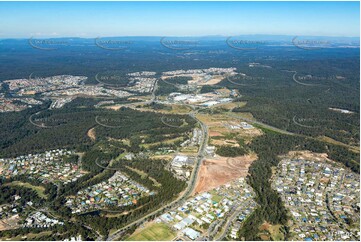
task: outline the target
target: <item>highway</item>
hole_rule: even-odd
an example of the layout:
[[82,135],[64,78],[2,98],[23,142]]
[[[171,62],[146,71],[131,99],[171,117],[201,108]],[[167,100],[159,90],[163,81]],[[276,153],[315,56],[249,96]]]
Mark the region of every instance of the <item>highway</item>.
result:
[[[107,237],[106,240],[109,241],[115,240],[121,236],[125,232],[130,228],[135,225],[139,225],[146,221],[149,218],[160,213],[164,213],[166,209],[171,209],[177,206],[185,201],[194,191],[197,180],[199,170],[205,155],[205,149],[207,145],[208,137],[208,129],[206,125],[198,119],[196,117],[197,112],[194,106],[191,106],[194,111],[188,114],[193,118],[200,124],[202,132],[202,141],[198,151],[196,161],[193,168],[191,176],[188,182],[188,185],[185,191],[175,200],[166,205],[159,208],[130,223],[114,232]],[[155,95],[156,87],[153,90],[151,102],[156,102],[155,98],[157,97]]]
[[235,115],[229,114],[224,114],[226,115],[232,118],[233,118],[245,121],[251,124],[256,124],[265,128],[268,129],[272,130],[276,132],[288,135],[297,136],[311,139],[327,143],[329,144],[342,146],[346,148],[347,148],[353,152],[359,153],[359,147],[355,147],[341,142],[340,141],[336,141],[332,142],[333,141],[324,140],[319,137],[314,137],[307,135],[290,132],[286,130],[281,129],[267,124],[263,123],[259,121],[253,120]]
[[[158,214],[163,213],[167,210],[179,205],[185,201],[189,196],[191,196],[195,188],[196,182],[197,184],[198,173],[203,160],[204,160],[205,150],[207,144],[208,138],[208,129],[206,125],[198,119],[196,117],[197,112],[197,107],[193,105],[185,104],[183,105],[190,107],[193,111],[189,113],[189,116],[195,119],[200,124],[202,132],[202,141],[198,153],[197,157],[190,179],[188,182],[188,186],[184,192],[175,200],[157,209],[130,223],[114,232],[107,237],[106,240],[109,241],[117,240],[120,236],[130,228],[135,225],[139,225],[145,222],[149,218],[153,216]],[[258,124],[265,127],[285,134],[294,135],[294,134],[263,123],[245,118],[240,117],[229,114],[228,116],[246,121],[246,122]],[[224,238],[232,222],[238,213],[235,211],[227,221],[226,228],[224,232],[219,238]],[[156,85],[152,93],[152,97],[149,101],[143,102],[146,103],[157,102],[155,93],[156,91]]]
[[258,121],[249,119],[247,118],[236,116],[238,115],[227,114],[229,117],[242,120],[252,124],[257,124],[265,128],[281,133],[289,135],[299,135],[285,130],[284,130]]
[[[198,174],[199,170],[205,155],[205,149],[207,144],[208,138],[208,130],[207,126],[196,117],[198,111],[196,106],[187,104],[183,105],[190,107],[193,111],[189,113],[189,116],[193,118],[200,124],[202,132],[202,140],[191,176],[186,189],[178,198],[171,202],[151,212],[119,229],[111,234],[106,238],[107,241],[111,241],[116,240],[125,232],[134,225],[138,226],[143,223],[147,221],[150,217],[159,215],[167,210],[171,209],[181,204],[190,196],[191,196],[195,188],[197,182]],[[301,135],[284,130],[265,124],[261,122],[241,117],[231,114],[226,114],[227,116],[245,121],[249,123],[257,124],[265,128],[281,133],[289,135],[293,135],[303,136]],[[224,231],[218,239],[218,240],[222,240],[226,235],[232,223],[238,214],[239,212],[237,207],[227,220]],[[152,96],[149,101],[141,102],[144,104],[148,104],[154,102],[162,103],[161,101],[157,101],[155,93],[157,88],[157,82],[152,92]],[[139,103],[128,104],[130,105],[141,104]]]

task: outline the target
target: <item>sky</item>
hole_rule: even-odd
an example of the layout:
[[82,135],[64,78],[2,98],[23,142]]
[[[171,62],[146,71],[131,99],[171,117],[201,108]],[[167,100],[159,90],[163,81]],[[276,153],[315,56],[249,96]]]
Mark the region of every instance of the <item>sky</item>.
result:
[[216,35],[229,36],[247,34],[294,35],[329,36],[339,36],[356,37],[360,35],[360,7],[359,2],[0,2],[0,38],[28,38],[33,36],[40,37],[87,37],[91,38],[101,36],[201,36]]

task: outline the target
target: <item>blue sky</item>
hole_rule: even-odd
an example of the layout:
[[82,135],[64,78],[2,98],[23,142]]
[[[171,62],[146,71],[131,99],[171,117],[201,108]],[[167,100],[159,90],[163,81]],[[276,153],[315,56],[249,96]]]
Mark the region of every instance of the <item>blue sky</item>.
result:
[[85,37],[108,36],[190,36],[255,34],[292,35],[339,36],[359,36],[360,22],[360,11],[359,2],[0,2],[0,38],[27,38],[32,36],[45,37]]

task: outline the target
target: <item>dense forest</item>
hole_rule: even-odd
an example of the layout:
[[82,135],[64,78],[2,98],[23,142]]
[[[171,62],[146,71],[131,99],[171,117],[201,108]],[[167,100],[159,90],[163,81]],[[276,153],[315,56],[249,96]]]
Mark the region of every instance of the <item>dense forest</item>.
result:
[[[168,115],[168,119],[185,120],[187,124],[176,129],[166,125],[161,121],[164,115],[151,112],[141,112],[126,108],[116,111],[101,109],[97,109],[92,106],[92,102],[85,106],[83,101],[75,101],[69,104],[62,109],[56,110],[52,110],[46,109],[49,104],[25,110],[21,112],[7,113],[0,113],[0,128],[4,131],[0,137],[0,157],[12,157],[32,153],[42,152],[49,149],[64,148],[81,150],[86,150],[95,143],[87,136],[87,131],[91,128],[96,127],[97,137],[101,140],[110,137],[117,139],[128,138],[135,142],[141,142],[136,138],[135,133],[152,138],[149,142],[156,142],[166,138],[167,135],[175,135],[189,132],[191,127],[195,124],[195,120],[188,116]],[[40,127],[32,124],[29,120],[30,119],[36,124],[43,124],[47,127]],[[118,127],[120,128],[108,128],[105,126]],[[134,145],[135,149],[139,149],[138,145]]]
[[[327,61],[322,60],[282,62],[273,63],[271,68],[249,68],[244,65],[238,68],[240,72],[244,73],[253,78],[245,78],[241,76],[232,77],[231,83],[227,80],[222,81],[221,85],[238,89],[242,95],[241,100],[247,102],[247,106],[236,108],[232,111],[237,112],[250,112],[258,120],[276,127],[297,133],[315,137],[326,136],[349,145],[358,146],[360,137],[359,130],[359,117],[360,109],[359,104],[360,100],[359,93],[359,57],[354,59]],[[297,71],[299,76],[312,75],[314,79],[302,81],[310,86],[301,85],[293,81],[293,72],[283,71],[290,70]],[[346,114],[329,109],[336,108],[349,110],[354,113]],[[235,85],[234,83],[240,84],[241,86]],[[337,76],[342,79],[336,79]]]

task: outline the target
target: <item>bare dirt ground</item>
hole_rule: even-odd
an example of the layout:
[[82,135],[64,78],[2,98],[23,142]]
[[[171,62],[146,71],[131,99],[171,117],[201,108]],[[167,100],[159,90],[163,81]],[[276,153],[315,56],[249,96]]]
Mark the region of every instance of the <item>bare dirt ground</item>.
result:
[[87,135],[92,141],[95,141],[96,139],[95,128],[92,128],[88,130]]
[[227,140],[229,139],[222,140],[218,140],[214,139],[213,141],[212,139],[212,145],[219,146],[226,145],[234,147],[238,147],[240,146],[237,142],[236,140]]
[[198,114],[197,117],[199,119],[206,124],[209,128],[209,133],[210,137],[219,136],[221,136],[226,133],[236,133],[241,136],[244,137],[253,137],[258,136],[263,134],[262,131],[257,128],[249,129],[233,129],[227,128],[227,125],[235,125],[240,123],[240,121],[234,118],[221,114],[207,115],[209,114]]
[[309,160],[322,161],[326,160],[330,161],[332,160],[328,159],[328,155],[325,153],[316,153],[306,150],[302,150],[304,151],[291,151],[285,156],[280,156],[283,157],[296,158]]
[[260,129],[256,128],[248,129],[243,129],[241,128],[237,129],[233,129],[229,126],[234,125],[239,125],[240,121],[231,117],[225,115],[219,114],[214,115],[198,114],[197,117],[208,126],[209,132],[209,144],[218,146],[219,145],[227,145],[235,147],[239,146],[237,138],[241,138],[246,142],[244,143],[248,143],[255,137],[262,135],[264,133]]
[[153,159],[157,159],[172,160],[173,158],[173,156],[171,155],[156,155],[152,156]]
[[223,76],[216,76],[214,77],[202,85],[215,85],[221,82],[224,78]]
[[209,134],[210,137],[223,136],[221,132],[215,131],[210,131]]
[[16,223],[20,220],[19,215],[15,215],[9,218],[0,220],[0,231],[8,230],[17,228],[20,226]]
[[257,156],[254,154],[231,158],[216,156],[215,158],[209,159],[204,160],[201,165],[196,186],[194,193],[196,194],[211,190],[220,186],[228,183],[238,178],[247,176],[249,167],[253,161],[257,159]]
[[123,105],[118,104],[116,105],[104,106],[104,108],[111,109],[116,111],[120,109]]
[[221,75],[215,75],[211,77],[213,78],[205,82],[204,76],[198,74],[190,75],[178,74],[180,75],[164,76],[160,77],[164,80],[171,78],[180,77],[192,77],[192,80],[190,80],[189,79],[188,84],[192,84],[196,83],[196,84],[201,86],[206,85],[215,85],[222,81],[225,77]]
[[26,95],[34,95],[37,93],[34,91],[28,91],[23,93]]

